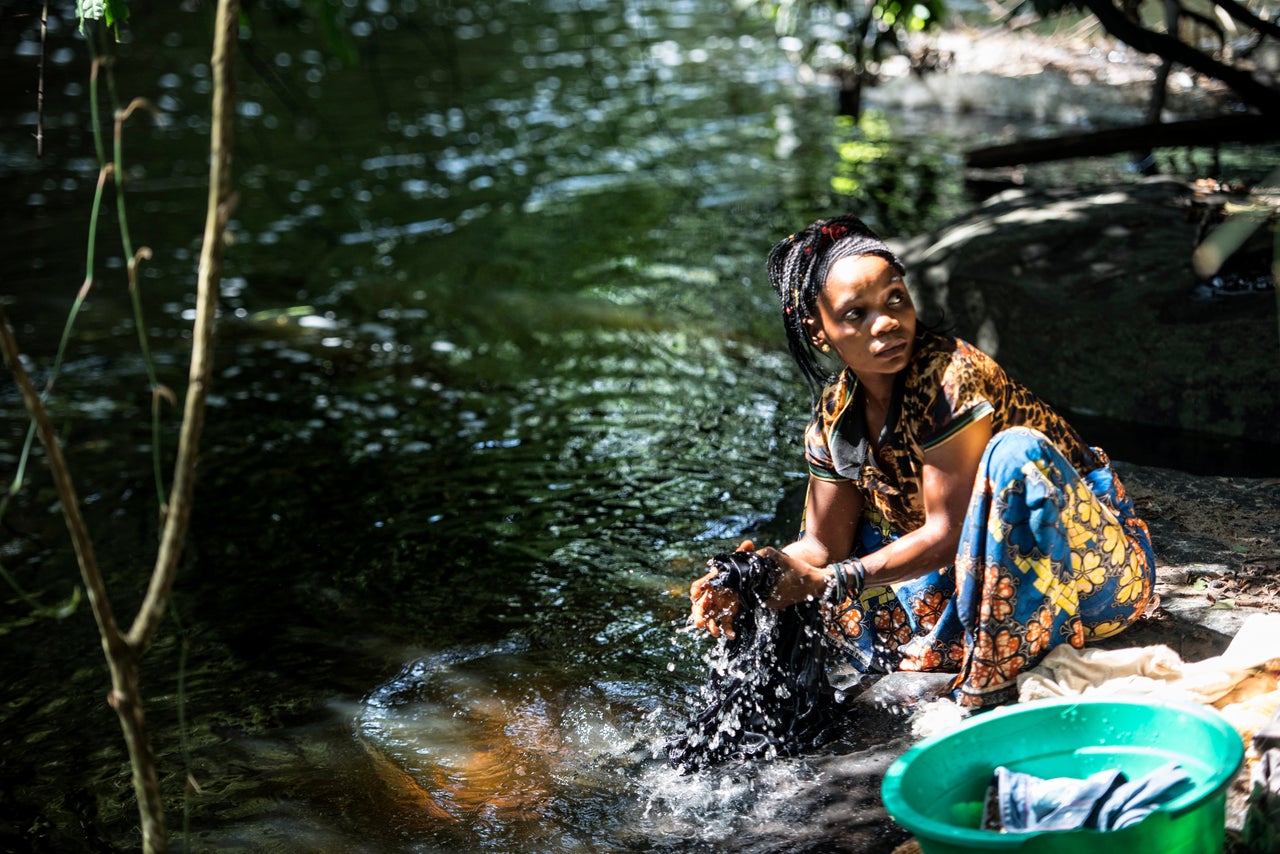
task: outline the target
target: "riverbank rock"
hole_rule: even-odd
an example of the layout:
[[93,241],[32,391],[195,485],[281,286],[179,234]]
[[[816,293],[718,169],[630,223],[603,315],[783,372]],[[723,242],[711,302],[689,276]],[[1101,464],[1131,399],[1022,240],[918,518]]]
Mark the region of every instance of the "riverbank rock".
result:
[[1148,524],[1157,561],[1157,591],[1161,598],[1160,608],[1115,639],[1122,646],[1167,644],[1186,661],[1198,661],[1221,654],[1250,614],[1280,611],[1280,478],[1244,478],[1194,476],[1171,470],[1116,463],[1116,467],[1139,514]]
[[966,216],[899,246],[910,271],[921,316],[977,344],[1045,399],[1067,412],[1141,426],[1241,438],[1280,446],[1280,334],[1274,290],[1227,296],[1210,292],[1190,265],[1199,225],[1194,213],[1195,189],[1182,182],[1158,178],[1098,189],[1009,189],[984,201]]

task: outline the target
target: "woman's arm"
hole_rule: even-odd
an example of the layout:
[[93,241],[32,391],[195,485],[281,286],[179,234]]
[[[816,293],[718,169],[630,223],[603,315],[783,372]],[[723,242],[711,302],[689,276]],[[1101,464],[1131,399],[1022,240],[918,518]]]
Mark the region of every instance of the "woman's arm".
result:
[[[867,586],[888,584],[920,576],[954,562],[979,463],[992,434],[990,418],[980,418],[925,455],[922,478],[925,520],[922,526],[863,558]],[[804,538],[781,550],[765,549],[759,550],[781,563],[785,570],[770,604],[779,608],[824,595],[830,576],[826,565],[849,557],[862,510],[859,497],[855,515],[843,518],[844,529],[834,513],[847,512],[850,506],[836,496],[825,514],[820,510]]]
[[880,585],[917,577],[954,562],[981,458],[992,436],[990,417],[984,417],[968,425],[940,446],[925,452],[922,480],[925,520],[923,525],[863,559],[868,581]]
[[[992,434],[990,418],[982,418],[968,425],[941,445],[925,453],[922,477],[925,522],[922,526],[863,558],[867,586],[888,584],[920,576],[954,562],[978,467]],[[826,566],[851,555],[862,513],[863,499],[851,482],[833,482],[810,477],[805,536],[779,550],[768,546],[758,552],[776,561],[784,570],[769,604],[777,609],[824,596],[832,577]],[[694,582],[691,591],[694,624],[716,636],[722,631],[732,638],[732,619],[739,606],[735,594],[709,587],[710,573]],[[754,548],[747,541],[740,548]]]
[[779,550],[769,548],[761,549],[760,553],[775,559],[784,570],[769,604],[775,607],[782,607],[823,596],[831,576],[825,566],[851,555],[862,513],[864,498],[851,481],[829,481],[810,476],[806,505],[805,532],[801,538]]
[[786,554],[813,565],[822,566],[846,556],[852,550],[863,508],[863,498],[851,481],[830,481],[810,476],[807,495],[803,537],[781,549]]

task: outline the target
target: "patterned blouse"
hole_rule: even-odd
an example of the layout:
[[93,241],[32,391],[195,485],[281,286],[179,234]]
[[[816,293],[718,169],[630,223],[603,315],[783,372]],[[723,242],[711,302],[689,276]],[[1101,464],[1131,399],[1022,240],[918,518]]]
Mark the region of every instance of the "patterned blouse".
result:
[[862,392],[855,376],[847,368],[821,393],[805,435],[805,453],[811,475],[829,481],[853,481],[868,503],[900,532],[918,529],[924,522],[922,475],[924,455],[979,418],[990,416],[993,435],[1010,427],[1025,426],[1041,431],[1058,447],[1082,476],[1101,466],[1102,462],[1064,419],[1022,385],[1008,376],[992,358],[963,340],[919,330],[910,364],[897,375],[889,414],[874,452],[867,439]]

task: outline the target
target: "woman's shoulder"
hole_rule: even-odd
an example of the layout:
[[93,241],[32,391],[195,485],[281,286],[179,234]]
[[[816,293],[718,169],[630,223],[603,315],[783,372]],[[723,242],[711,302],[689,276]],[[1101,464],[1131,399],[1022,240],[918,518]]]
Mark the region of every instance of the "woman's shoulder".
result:
[[966,340],[930,331],[922,331],[917,338],[916,371],[919,379],[927,384],[930,380],[937,382],[947,375],[975,373],[990,374],[1000,372],[998,364],[987,354]]
[[925,359],[957,359],[995,362],[993,358],[966,339],[929,330],[922,329],[917,335],[917,349]]
[[994,358],[967,340],[930,331],[923,331],[918,335],[917,352],[917,362],[921,376],[932,376],[939,379],[944,375],[980,373],[992,377],[1000,377],[1004,372]]
[[815,416],[833,419],[842,411],[851,397],[856,381],[851,372],[846,368],[839,373],[831,377],[820,393],[815,403]]
[[991,357],[966,340],[931,332],[923,332],[919,341],[920,355],[917,373],[908,382],[905,410],[909,417],[917,421],[917,434],[926,445],[937,437],[947,435],[956,423],[965,422],[997,407],[1006,395],[1006,379],[1003,371]]

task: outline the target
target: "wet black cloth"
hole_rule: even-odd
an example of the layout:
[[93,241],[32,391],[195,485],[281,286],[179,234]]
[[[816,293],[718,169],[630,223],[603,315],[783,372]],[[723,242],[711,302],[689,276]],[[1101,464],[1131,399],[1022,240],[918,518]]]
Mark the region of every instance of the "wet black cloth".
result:
[[666,752],[671,764],[687,772],[724,759],[794,753],[824,743],[836,719],[835,694],[826,677],[826,652],[820,607],[816,602],[801,603],[778,611],[766,606],[781,572],[776,563],[751,551],[717,554],[709,563],[719,571],[710,584],[737,592],[741,605],[734,619],[734,639],[726,641],[721,665],[714,668],[701,693],[703,708],[686,723],[683,733],[667,741]]

